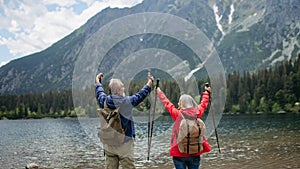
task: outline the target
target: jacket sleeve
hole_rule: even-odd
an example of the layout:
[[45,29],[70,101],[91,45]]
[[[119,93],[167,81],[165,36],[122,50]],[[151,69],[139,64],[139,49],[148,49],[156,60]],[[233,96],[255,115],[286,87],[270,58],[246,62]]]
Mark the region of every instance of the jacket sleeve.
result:
[[164,106],[166,110],[170,113],[171,116],[174,121],[176,120],[180,112],[179,111],[169,100],[165,95],[163,92],[158,92],[158,97]]
[[203,144],[202,142],[203,148],[203,150],[199,153],[202,154],[208,152],[212,151],[211,150],[211,147],[206,138],[204,136]]
[[130,101],[133,106],[136,106],[144,100],[150,92],[151,90],[151,88],[147,85],[145,85],[139,92],[131,96],[129,96]]
[[96,86],[95,90],[96,96],[96,98],[100,107],[100,108],[104,108],[104,102],[107,96],[106,93],[105,93],[101,83],[97,83]]
[[198,113],[197,117],[200,118],[201,118],[205,111],[207,107],[209,101],[209,97],[210,97],[208,92],[203,92],[202,94],[202,98],[200,104],[198,106]]

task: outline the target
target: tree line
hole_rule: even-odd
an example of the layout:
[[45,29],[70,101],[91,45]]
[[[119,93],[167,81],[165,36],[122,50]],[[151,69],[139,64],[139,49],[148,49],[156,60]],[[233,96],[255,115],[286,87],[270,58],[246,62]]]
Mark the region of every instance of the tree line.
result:
[[31,118],[39,118],[52,117],[56,118],[61,117],[75,117],[76,115],[73,104],[72,99],[72,95],[71,90],[66,90],[62,91],[56,91],[52,92],[52,91],[39,94],[29,93],[30,94],[12,95],[0,95],[0,118],[16,119]]
[[274,67],[264,69],[260,70],[256,73],[245,72],[241,75],[240,73],[236,71],[228,75],[227,84],[227,97],[225,107],[225,112],[231,112],[236,113],[238,112],[243,113],[270,112],[274,113],[281,112],[299,112],[300,110],[299,101],[300,103],[300,53],[295,60],[284,61]]
[[[254,73],[248,72],[241,74],[238,71],[228,74],[227,79],[227,88],[225,109],[225,113],[246,113],[269,112],[273,113],[282,112],[300,112],[300,53],[297,59],[293,61],[291,60],[282,62],[274,67],[260,70]],[[33,93],[17,95],[0,95],[0,119],[6,118],[10,119],[39,118],[49,117],[53,118],[82,116],[86,115],[90,116],[92,111],[96,111],[97,107],[87,106],[89,110],[83,110],[77,107],[74,107],[71,90],[64,90],[60,91],[53,91],[37,94]],[[172,103],[176,104],[181,93],[179,91],[178,83],[184,83],[182,78],[182,81],[166,80],[162,80],[159,84]],[[129,87],[129,94],[135,93],[144,85],[146,81],[132,81]],[[137,108],[140,112],[145,112],[150,109],[150,98],[147,97],[145,101],[140,104]],[[201,79],[197,79],[197,84],[201,90],[203,85],[207,80]],[[94,85],[86,91],[81,91],[94,94]],[[88,103],[96,100],[84,100]],[[104,84],[104,88],[107,89],[107,84]],[[195,100],[199,101],[199,97]],[[93,96],[91,99],[95,99]]]

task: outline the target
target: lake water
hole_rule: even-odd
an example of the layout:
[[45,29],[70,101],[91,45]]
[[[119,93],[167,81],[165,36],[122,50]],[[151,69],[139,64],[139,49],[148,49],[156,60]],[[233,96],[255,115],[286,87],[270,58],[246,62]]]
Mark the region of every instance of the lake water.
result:
[[[35,163],[39,164],[40,168],[76,168],[80,169],[93,168],[104,168],[104,159],[102,146],[96,136],[97,131],[98,119],[55,119],[23,120],[4,120],[0,121],[0,164],[0,168],[24,168],[27,163]],[[218,127],[218,132],[221,150],[219,154],[214,134],[207,139],[212,147],[212,151],[201,156],[201,168],[205,169],[220,168],[240,169],[257,168],[271,169],[276,168],[300,168],[300,115],[279,114],[277,115],[223,115],[220,123]],[[166,121],[156,120],[151,149],[150,161],[147,161],[147,123],[136,123],[137,136],[135,146],[136,164],[137,168],[173,168],[172,163],[172,159],[168,155],[172,121],[168,119]]]

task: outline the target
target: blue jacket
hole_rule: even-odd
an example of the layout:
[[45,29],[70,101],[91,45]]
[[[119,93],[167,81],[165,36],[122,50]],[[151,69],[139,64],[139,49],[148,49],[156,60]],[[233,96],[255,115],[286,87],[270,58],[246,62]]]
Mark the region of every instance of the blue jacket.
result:
[[106,101],[107,106],[112,109],[117,108],[115,107],[120,107],[120,114],[121,119],[122,127],[125,131],[125,134],[127,139],[133,137],[135,137],[135,134],[134,123],[132,115],[132,109],[144,100],[149,93],[150,93],[151,89],[150,87],[146,85],[137,93],[131,96],[127,96],[113,95],[106,95],[103,88],[101,83],[97,83],[96,86],[95,93],[96,91],[96,97],[100,108],[104,108],[104,101]]

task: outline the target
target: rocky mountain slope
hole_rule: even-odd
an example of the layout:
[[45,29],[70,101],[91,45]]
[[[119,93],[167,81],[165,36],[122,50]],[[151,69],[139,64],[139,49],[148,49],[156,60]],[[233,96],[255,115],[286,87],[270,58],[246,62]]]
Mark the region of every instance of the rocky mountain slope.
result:
[[[203,0],[145,0],[141,3],[131,8],[118,9],[107,8],[97,14],[81,27],[45,50],[13,61],[0,68],[0,94],[16,94],[34,92],[41,92],[55,90],[70,89],[72,84],[72,77],[74,68],[74,64],[81,50],[88,38],[93,36],[99,29],[108,23],[120,17],[132,14],[144,12],[158,12],[167,13],[178,16],[187,20],[197,26],[213,43],[217,51],[224,66],[226,72],[239,71],[254,71],[264,67],[269,67],[286,59],[295,59],[300,48],[300,0],[253,0],[249,1],[241,0],[217,0],[213,1]],[[137,36],[123,43],[123,51],[112,51],[111,56],[116,58],[120,52],[129,54],[142,48],[136,41],[141,38]],[[157,46],[157,41],[150,41],[158,35],[141,35],[144,40],[143,48]],[[163,39],[160,43],[167,49],[178,42],[170,42],[170,39]],[[178,55],[187,53],[185,51],[176,51],[176,49],[169,49]],[[113,59],[106,64],[112,65]]]

